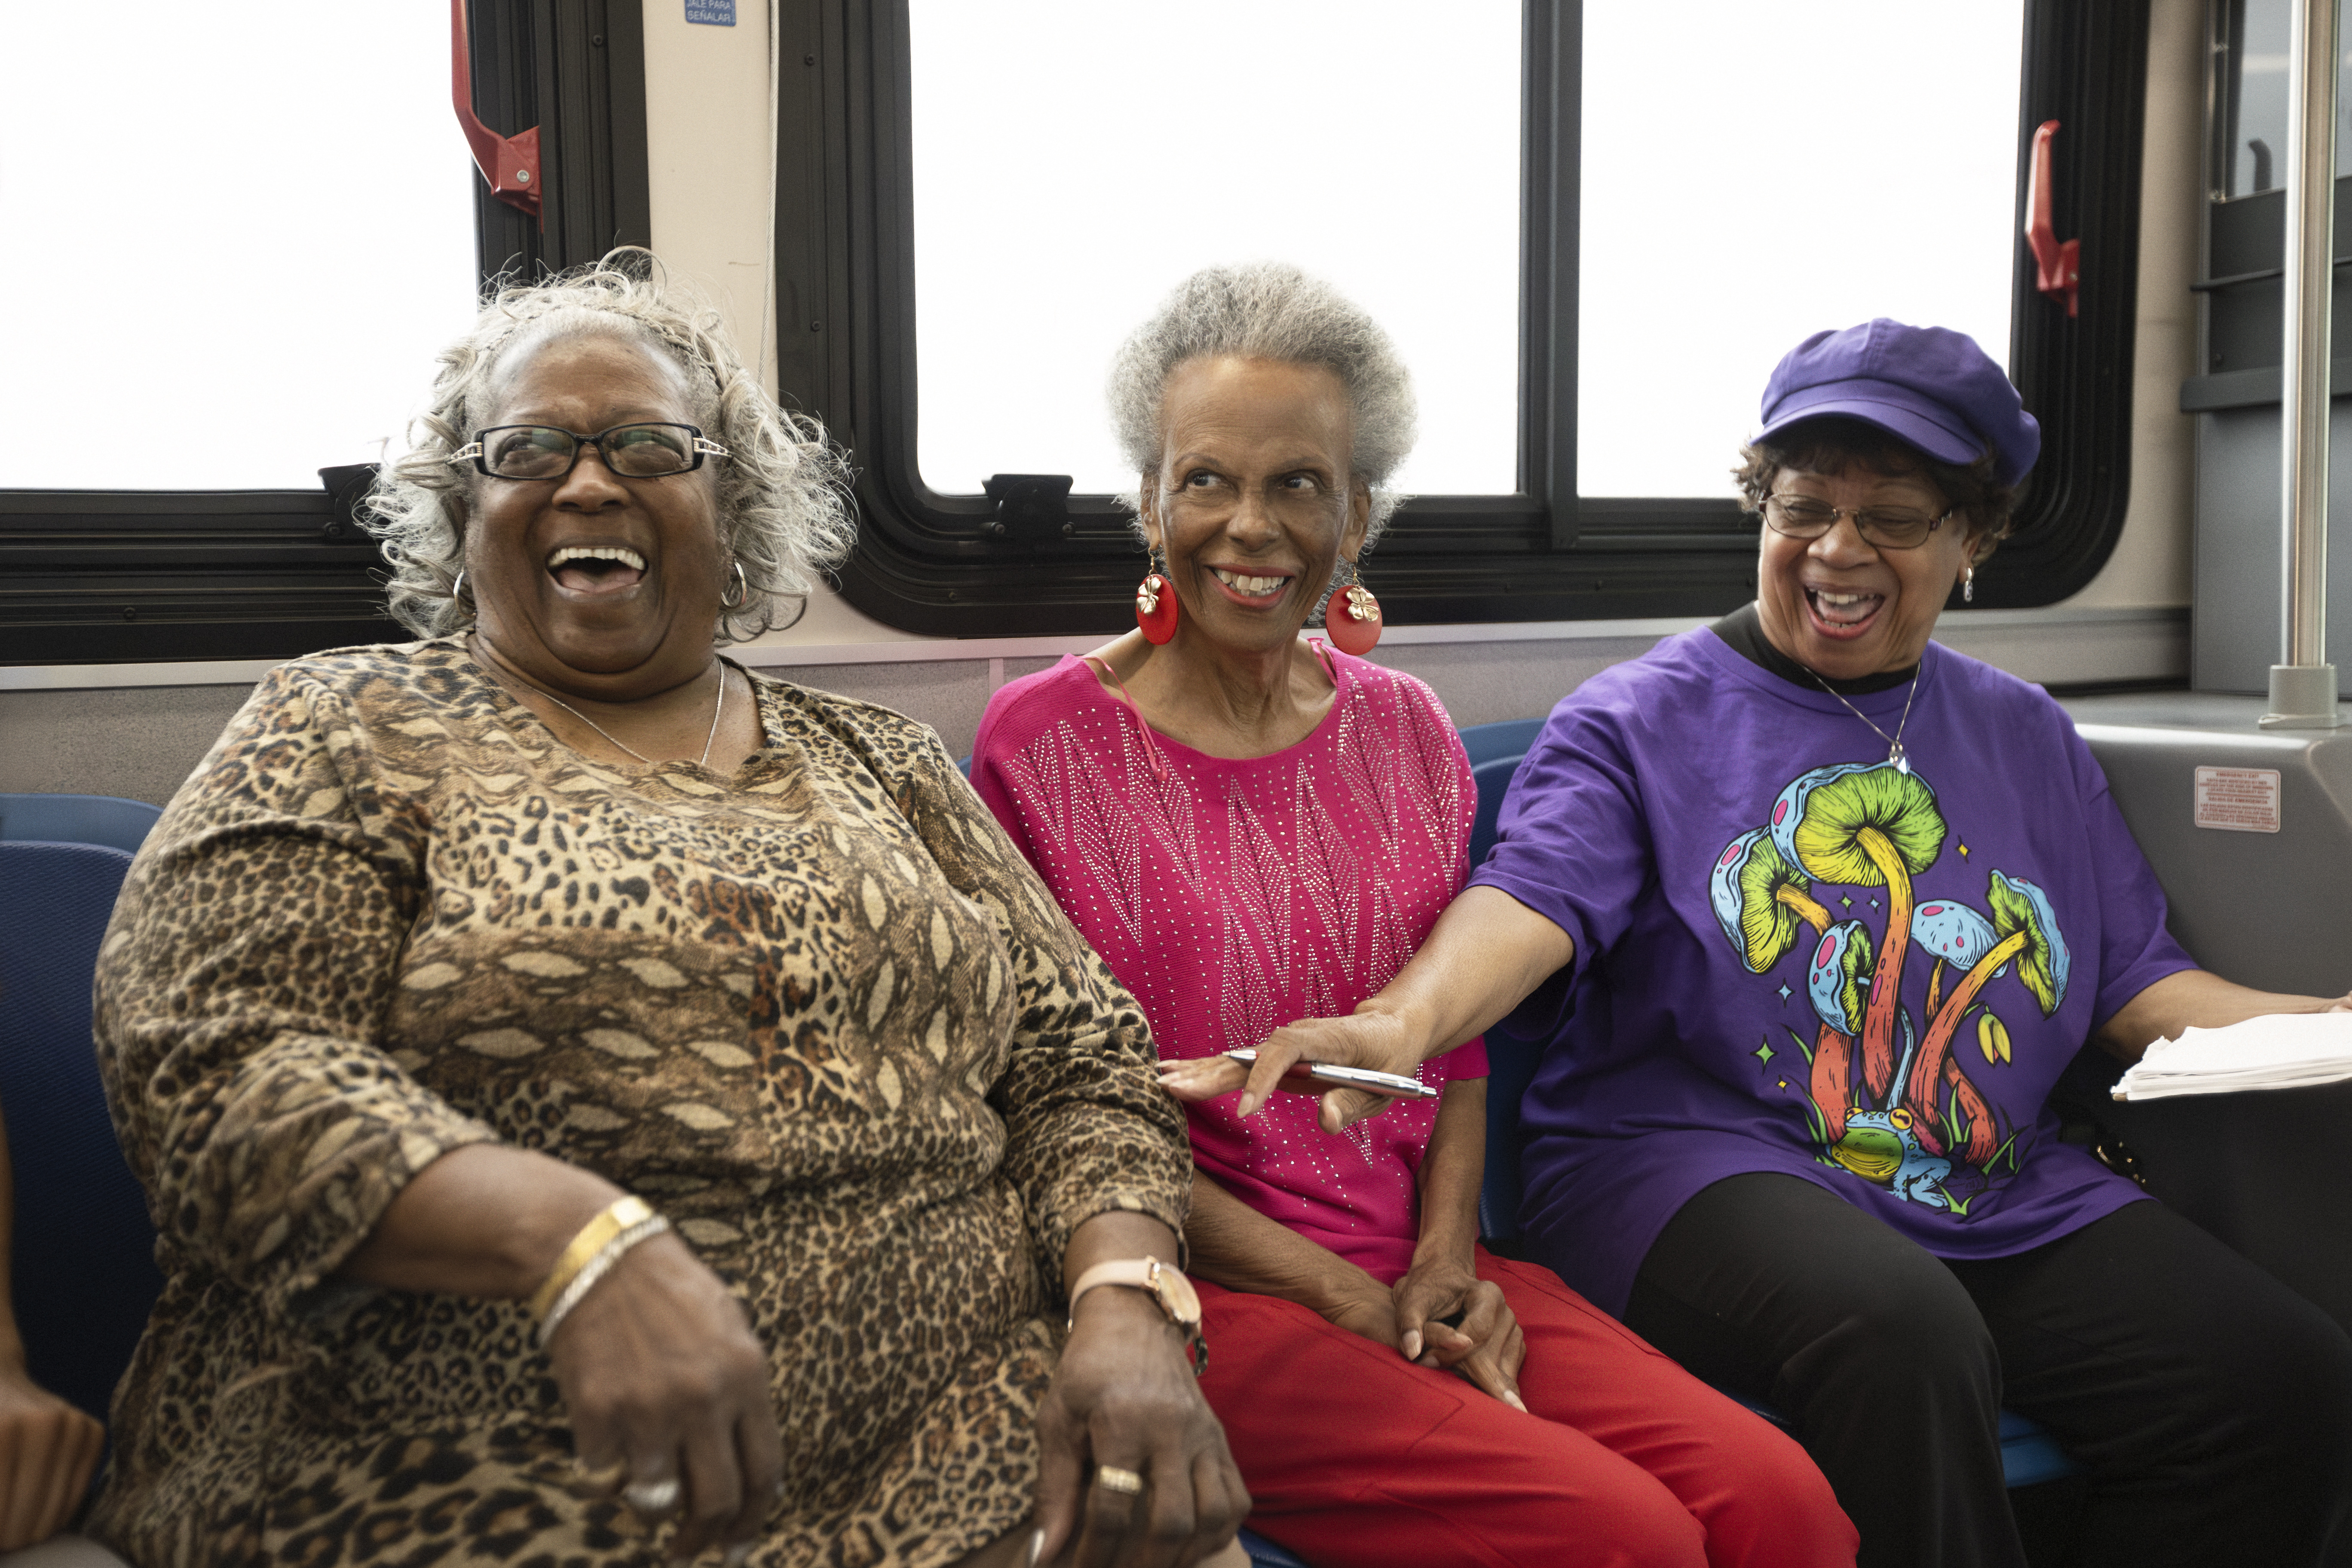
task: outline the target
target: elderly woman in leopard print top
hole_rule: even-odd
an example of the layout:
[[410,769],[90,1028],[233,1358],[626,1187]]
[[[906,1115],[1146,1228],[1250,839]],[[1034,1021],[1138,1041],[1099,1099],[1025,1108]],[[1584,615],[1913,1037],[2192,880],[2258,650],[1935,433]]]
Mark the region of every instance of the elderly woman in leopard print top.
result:
[[[847,535],[822,433],[782,417],[717,331],[638,262],[602,266],[500,296],[445,360],[419,442],[378,489],[395,611],[428,640],[304,658],[268,677],[171,805],[131,876],[100,961],[99,1047],[122,1142],[151,1195],[168,1284],[117,1402],[115,1468],[89,1529],[137,1563],[409,1562],[652,1563],[659,1552],[778,1564],[1188,1564],[1224,1555],[1248,1500],[1190,1370],[1181,1278],[1133,1261],[1176,1258],[1189,1173],[1181,1116],[1155,1083],[1147,1026],[920,726],[887,710],[754,677],[714,655],[714,641],[761,630],[770,593],[802,587]],[[1153,1288],[1072,1290],[1102,1263],[1111,1282]]]

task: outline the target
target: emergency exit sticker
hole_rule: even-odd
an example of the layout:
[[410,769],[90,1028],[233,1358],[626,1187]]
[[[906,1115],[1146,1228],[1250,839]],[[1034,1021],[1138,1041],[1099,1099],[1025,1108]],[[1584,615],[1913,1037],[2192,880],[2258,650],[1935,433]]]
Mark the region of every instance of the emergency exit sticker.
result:
[[2240,831],[2278,833],[2281,829],[2281,773],[2275,770],[2200,766],[2194,771],[2194,821],[2197,827]]
[[685,20],[688,23],[731,26],[736,25],[736,0],[684,0]]

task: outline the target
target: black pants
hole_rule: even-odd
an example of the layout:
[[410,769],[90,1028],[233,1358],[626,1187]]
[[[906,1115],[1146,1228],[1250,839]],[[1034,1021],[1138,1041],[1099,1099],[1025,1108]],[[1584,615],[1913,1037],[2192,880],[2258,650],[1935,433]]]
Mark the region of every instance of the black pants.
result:
[[2002,1485],[1997,1416],[2003,1405],[2043,1422],[2088,1474],[2078,1562],[2098,1564],[2315,1564],[2352,1501],[2352,1342],[2326,1314],[2157,1202],[2136,1203],[2065,1237],[2016,1257],[1975,1262],[1943,1261],[1822,1188],[1788,1175],[1753,1173],[1706,1188],[1672,1220],[1646,1257],[1629,1302],[1627,1324],[1701,1377],[1784,1410],[1861,1533],[1860,1564],[2010,1568],[2024,1561]]

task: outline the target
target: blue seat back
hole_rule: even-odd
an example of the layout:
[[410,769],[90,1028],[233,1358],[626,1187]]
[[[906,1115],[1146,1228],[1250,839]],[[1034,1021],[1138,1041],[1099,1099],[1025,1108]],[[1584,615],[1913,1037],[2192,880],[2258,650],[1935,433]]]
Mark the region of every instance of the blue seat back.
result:
[[5,1118],[15,1179],[14,1302],[33,1379],[101,1419],[163,1285],[153,1259],[154,1236],[142,1190],[123,1160],[106,1109],[92,1042],[91,981],[100,942],[132,857],[122,849],[79,843],[0,842],[0,1111]]
[[1462,728],[1459,732],[1467,758],[1474,769],[1481,763],[1502,757],[1517,758],[1530,749],[1547,720],[1536,718],[1491,722]]
[[1478,1209],[1479,1233],[1491,1250],[1515,1257],[1521,1231],[1519,1216],[1522,1197],[1520,1120],[1522,1102],[1542,1057],[1542,1043],[1521,1038],[1502,1023],[1487,1030],[1485,1037],[1489,1066],[1485,1163]]
[[0,794],[0,841],[42,841],[103,845],[135,854],[161,813],[159,808],[142,802],[110,796],[64,794]]
[[[1520,1198],[1518,1126],[1520,1104],[1540,1056],[1539,1045],[1518,1039],[1500,1026],[1486,1033],[1489,1066],[1486,1147],[1478,1215],[1481,1234],[1493,1249],[1514,1251],[1519,1232],[1517,1216]],[[1500,807],[1525,752],[1544,721],[1532,720],[1479,726],[1463,732],[1466,751],[1476,732],[1488,754],[1473,758],[1472,773],[1478,795],[1468,859],[1474,870],[1484,862],[1496,837]],[[1520,739],[1518,751],[1495,751],[1492,742],[1503,739]]]
[[1280,1546],[1245,1529],[1239,1532],[1238,1540],[1254,1568],[1308,1568],[1302,1561]]
[[1499,812],[1511,782],[1523,758],[1523,753],[1513,753],[1474,763],[1472,773],[1478,800],[1468,850],[1469,865],[1474,871],[1483,864],[1498,837]]

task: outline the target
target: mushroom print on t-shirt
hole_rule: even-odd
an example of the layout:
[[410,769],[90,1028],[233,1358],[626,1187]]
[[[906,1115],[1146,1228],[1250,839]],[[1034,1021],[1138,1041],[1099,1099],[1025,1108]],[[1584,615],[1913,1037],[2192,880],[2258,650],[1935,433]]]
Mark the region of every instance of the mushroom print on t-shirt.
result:
[[[2035,882],[1987,867],[1983,910],[1953,897],[1914,898],[1915,880],[1942,861],[1969,858],[1927,779],[1898,761],[1817,767],[1792,780],[1770,804],[1765,826],[1739,834],[1716,859],[1707,891],[1719,924],[1748,972],[1767,977],[1794,952],[1804,964],[1801,986],[1765,989],[1768,1023],[1756,1059],[1804,1118],[1819,1162],[1910,1202],[1965,1220],[1975,1200],[2018,1173],[2033,1126],[2000,1110],[1999,1074],[2012,1059],[2003,1011],[2031,1006],[2047,1019],[2064,1003],[2070,952],[2049,899]],[[1772,1066],[1781,1042],[1808,1065],[1801,1079]]]

